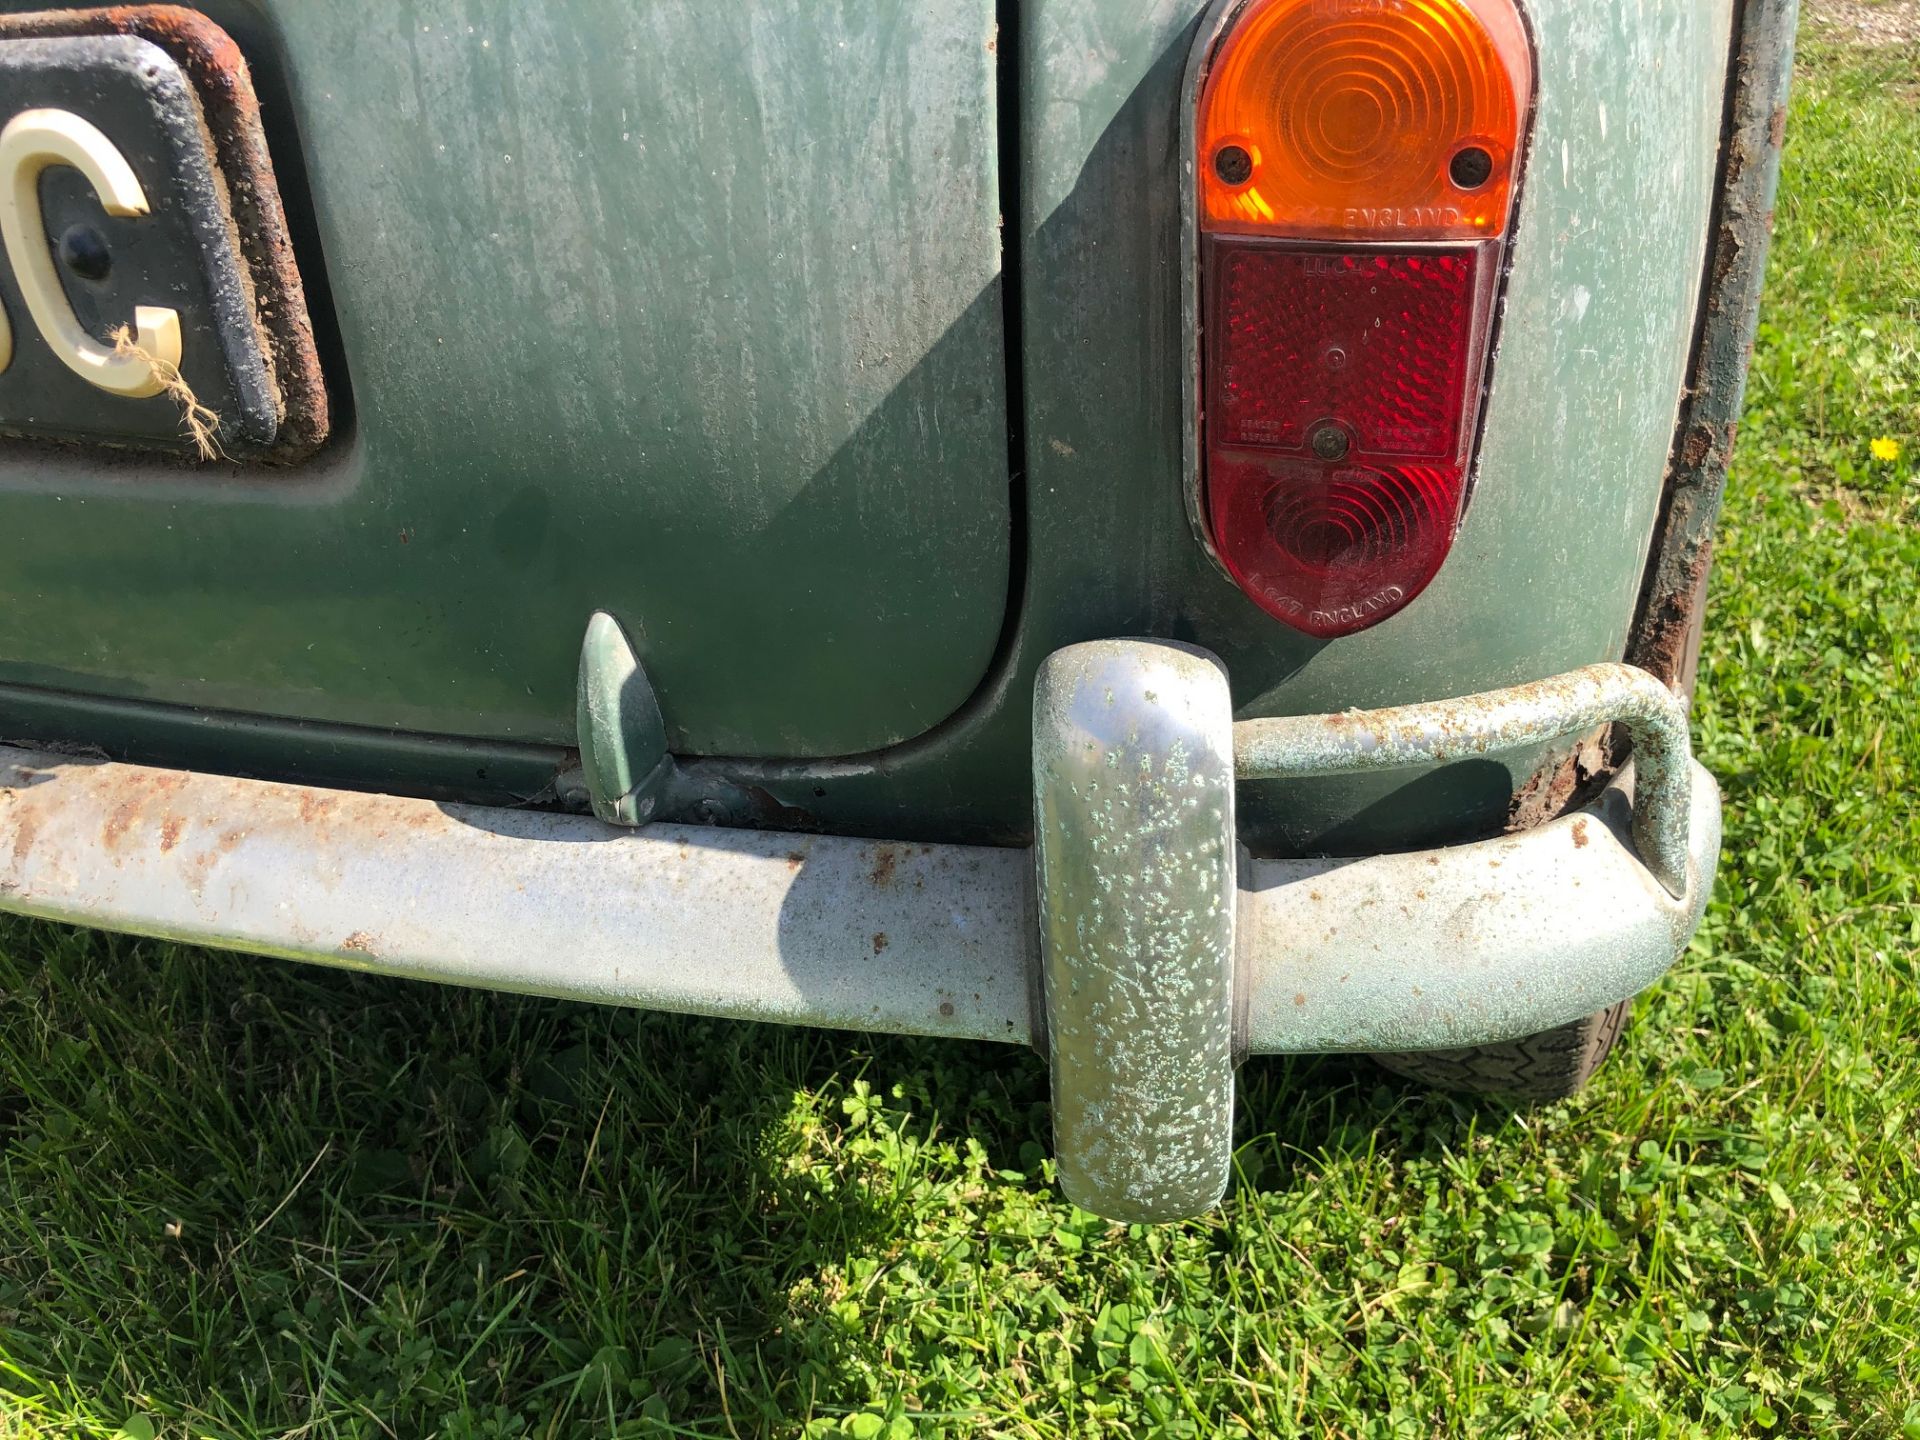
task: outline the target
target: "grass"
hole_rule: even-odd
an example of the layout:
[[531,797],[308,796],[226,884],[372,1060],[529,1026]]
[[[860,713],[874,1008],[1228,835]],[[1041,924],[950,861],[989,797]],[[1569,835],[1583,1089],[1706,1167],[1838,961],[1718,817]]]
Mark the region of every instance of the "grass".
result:
[[[1117,1230],[1063,1203],[1050,1183],[1044,1072],[1035,1058],[994,1049],[701,1022],[382,981],[3,919],[0,937],[0,1437],[192,1435],[316,1437],[1126,1435],[1920,1436],[1920,895],[1920,840],[1911,797],[1920,760],[1915,450],[1920,449],[1919,51],[1814,48],[1803,59],[1769,300],[1723,536],[1698,719],[1700,749],[1727,789],[1729,832],[1720,890],[1702,935],[1671,977],[1642,999],[1625,1046],[1581,1100],[1527,1113],[1417,1091],[1355,1059],[1251,1062],[1244,1073],[1238,1180],[1219,1214],[1177,1227]],[[1900,440],[1901,459],[1872,459],[1873,437]]]

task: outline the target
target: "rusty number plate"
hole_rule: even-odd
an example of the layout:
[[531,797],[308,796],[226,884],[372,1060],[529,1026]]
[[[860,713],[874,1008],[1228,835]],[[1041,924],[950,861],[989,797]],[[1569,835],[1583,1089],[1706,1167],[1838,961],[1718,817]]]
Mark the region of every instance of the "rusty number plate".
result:
[[248,68],[228,35],[202,16],[170,6],[0,16],[0,436],[152,449],[199,459],[294,460],[319,447],[328,431],[328,405],[308,314]]

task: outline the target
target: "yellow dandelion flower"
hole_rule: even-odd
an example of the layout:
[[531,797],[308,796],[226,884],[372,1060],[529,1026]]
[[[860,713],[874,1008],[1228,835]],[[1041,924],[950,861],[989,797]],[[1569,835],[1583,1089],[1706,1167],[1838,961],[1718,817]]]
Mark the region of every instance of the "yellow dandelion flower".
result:
[[1871,454],[1876,461],[1891,462],[1899,459],[1901,452],[1900,442],[1894,438],[1882,436],[1872,439],[1870,443]]

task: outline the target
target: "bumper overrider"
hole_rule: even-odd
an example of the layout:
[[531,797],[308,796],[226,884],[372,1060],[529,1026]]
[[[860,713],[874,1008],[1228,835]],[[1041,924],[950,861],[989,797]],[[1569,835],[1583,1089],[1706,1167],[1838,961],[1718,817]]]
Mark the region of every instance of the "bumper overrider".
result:
[[[622,830],[583,816],[459,805],[120,764],[0,747],[0,909],[212,946],[476,986],[718,1016],[1034,1045],[1051,1062],[1057,1170],[1071,1200],[1118,1221],[1165,1221],[1212,1207],[1229,1180],[1235,1067],[1247,1054],[1445,1048],[1509,1040],[1576,1019],[1637,993],[1670,967],[1701,918],[1721,842],[1718,787],[1690,757],[1684,704],[1646,672],[1613,663],[1474,697],[1384,710],[1234,722],[1225,670],[1203,650],[1150,640],[1110,640],[1067,647],[1042,665],[1034,699],[1035,849],[910,844],[660,823]],[[1341,859],[1255,859],[1235,843],[1235,783],[1445,761],[1585,732],[1610,722],[1630,733],[1634,761],[1593,804],[1526,832],[1420,852]]]

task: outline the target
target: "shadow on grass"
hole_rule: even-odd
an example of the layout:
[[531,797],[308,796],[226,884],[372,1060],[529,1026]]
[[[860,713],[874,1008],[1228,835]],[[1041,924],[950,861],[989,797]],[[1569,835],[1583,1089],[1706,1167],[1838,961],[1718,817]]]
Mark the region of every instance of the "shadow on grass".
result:
[[[114,1422],[144,1406],[220,1433],[378,1433],[648,1433],[664,1421],[705,1433],[760,1433],[845,1404],[900,1359],[867,1320],[862,1280],[912,1260],[917,1235],[979,1236],[1049,1211],[1046,1069],[1036,1055],[1008,1048],[714,1022],[375,979],[0,918],[0,1356],[52,1392],[86,1397]],[[1435,1154],[1489,1119],[1485,1107],[1401,1103],[1402,1090],[1359,1059],[1252,1061],[1243,1073],[1240,1198],[1293,1184],[1301,1165],[1383,1146]]]
[[544,1433],[552,1423],[605,1433],[666,1418],[728,1417],[746,1433],[804,1416],[816,1395],[837,1394],[858,1325],[808,1326],[842,1297],[819,1293],[815,1278],[861,1253],[882,1254],[910,1224],[917,1200],[895,1167],[839,1142],[864,1071],[904,1074],[956,1130],[989,1129],[1008,1147],[1044,1131],[1044,1076],[1036,1059],[985,1046],[936,1045],[652,1015],[344,974],[0,918],[0,1358],[52,1392],[86,1397],[112,1419],[145,1406],[217,1429],[271,1434],[318,1421],[321,1433],[372,1423],[395,1434]]
[[1478,1135],[1492,1134],[1528,1110],[1496,1097],[1443,1093],[1385,1071],[1363,1054],[1252,1056],[1239,1070],[1238,1085],[1236,1196],[1296,1188],[1303,1182],[1303,1171],[1328,1169],[1368,1155],[1397,1160],[1437,1160],[1456,1152]]

